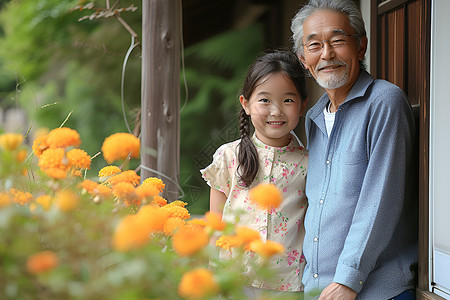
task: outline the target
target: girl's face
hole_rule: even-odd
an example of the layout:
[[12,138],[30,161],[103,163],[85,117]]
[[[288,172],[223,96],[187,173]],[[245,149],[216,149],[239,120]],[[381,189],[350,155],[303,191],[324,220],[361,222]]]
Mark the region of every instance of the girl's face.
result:
[[286,146],[290,140],[290,133],[297,125],[305,107],[292,80],[286,75],[280,72],[275,74],[268,75],[260,80],[249,99],[245,99],[241,94],[240,99],[241,104],[245,111],[251,118],[252,123],[255,128],[255,132],[258,139],[269,146],[278,147]]

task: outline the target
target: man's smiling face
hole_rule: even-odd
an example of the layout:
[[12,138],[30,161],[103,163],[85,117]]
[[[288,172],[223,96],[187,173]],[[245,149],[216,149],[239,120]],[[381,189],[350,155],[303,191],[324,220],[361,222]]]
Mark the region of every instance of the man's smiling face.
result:
[[[303,25],[303,44],[307,44],[316,41],[323,44],[323,48],[314,52],[308,51],[308,47],[304,47],[304,55],[299,57],[305,67],[322,87],[326,89],[337,89],[341,88],[347,90],[351,89],[359,74],[359,61],[364,58],[366,47],[366,38],[361,39],[362,43],[358,46],[358,39],[354,36],[355,32],[351,26],[348,17],[344,14],[339,13],[328,10],[319,10],[307,18]],[[331,41],[341,36],[343,40],[342,44],[336,43],[340,47],[331,47]]]

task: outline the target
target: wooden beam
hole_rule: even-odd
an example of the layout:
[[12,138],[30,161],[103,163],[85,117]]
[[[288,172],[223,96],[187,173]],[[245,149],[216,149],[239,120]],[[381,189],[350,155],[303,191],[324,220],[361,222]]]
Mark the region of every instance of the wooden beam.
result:
[[142,75],[141,90],[142,94],[141,105],[141,180],[151,177],[157,177],[165,181],[166,187],[163,196],[169,201],[178,200],[179,152],[179,141],[180,67],[181,21],[181,0],[142,0]]

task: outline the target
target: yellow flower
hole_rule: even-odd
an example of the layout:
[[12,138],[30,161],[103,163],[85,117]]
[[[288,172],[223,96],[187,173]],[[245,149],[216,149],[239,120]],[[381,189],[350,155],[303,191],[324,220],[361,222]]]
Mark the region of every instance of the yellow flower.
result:
[[7,193],[1,192],[0,193],[0,208],[5,207],[10,205],[11,201],[10,197]]
[[11,133],[6,133],[1,135],[0,136],[0,147],[1,147],[6,150],[11,151],[12,151],[18,148],[22,143],[24,139],[23,135],[19,134]]
[[56,205],[60,211],[65,212],[71,211],[75,209],[77,207],[80,200],[78,195],[74,192],[69,190],[62,190],[56,194],[55,201]]
[[167,204],[167,200],[162,197],[158,195],[154,196],[153,195],[153,199],[152,204],[162,207],[162,206],[166,206]]
[[63,127],[62,128],[58,128],[51,130],[47,136],[46,142],[49,147],[54,148],[65,148],[71,146],[78,147],[81,143],[80,137],[77,131],[74,130],[69,128]]
[[112,162],[125,159],[129,156],[132,158],[138,158],[140,151],[140,140],[135,136],[131,134],[127,133],[116,133],[106,138],[103,143],[101,150],[105,159],[108,163],[112,163]]
[[45,272],[53,269],[58,266],[59,262],[59,260],[57,256],[54,252],[50,251],[44,251],[35,254],[29,257],[27,261],[27,269],[30,273],[35,274],[37,274]]
[[38,157],[40,157],[43,152],[49,148],[49,147],[47,144],[47,137],[45,134],[44,136],[40,136],[35,139],[33,143],[32,147],[34,154]]
[[189,203],[178,200],[176,200],[172,202],[171,201],[170,205],[182,207],[184,207]]
[[209,238],[206,232],[202,228],[188,227],[184,227],[179,230],[173,235],[173,246],[175,251],[181,256],[189,256],[194,254],[198,252],[204,248],[209,242]]
[[189,219],[188,224],[191,224],[195,226],[205,227],[207,224],[207,222],[203,219],[195,218],[190,220]]
[[90,169],[91,162],[91,158],[84,150],[78,149],[72,149],[66,153],[67,158],[69,161],[69,165],[78,169]]
[[242,246],[242,241],[235,236],[231,236],[223,235],[219,237],[216,242],[216,246],[229,251],[234,248],[236,248]]
[[101,169],[98,174],[99,177],[108,177],[122,172],[122,171],[119,167],[115,166],[108,166]]
[[163,232],[164,225],[170,216],[168,212],[161,209],[157,207],[150,205],[145,205],[141,207],[136,215],[137,218],[141,219],[143,224],[153,232]]
[[260,240],[256,240],[250,243],[250,250],[265,258],[267,258],[277,254],[283,253],[285,250],[283,245],[279,243],[273,241],[267,240],[265,243]]
[[168,218],[164,225],[163,230],[165,235],[170,236],[171,236],[177,231],[185,225],[185,221],[182,219],[174,217],[169,217],[171,218]]
[[63,170],[67,170],[69,162],[66,156],[65,155],[65,150],[61,148],[51,148],[44,151],[39,158],[38,166],[42,169],[51,168],[55,168]]
[[95,195],[106,198],[112,195],[112,189],[102,184],[98,184],[94,189],[93,192]]
[[11,193],[13,202],[18,204],[22,206],[30,202],[33,198],[33,196],[28,192],[20,191],[13,188],[12,188],[8,191]]
[[186,219],[190,218],[190,214],[188,210],[186,208],[179,206],[175,205],[171,205],[173,204],[171,203],[167,205],[162,207],[162,209],[167,210],[173,218],[174,217],[178,217],[182,219]]
[[35,202],[39,204],[43,207],[44,210],[48,211],[50,208],[52,200],[52,197],[48,195],[41,195],[35,199]]
[[204,268],[199,268],[188,272],[184,274],[178,287],[178,291],[179,295],[185,298],[190,299],[199,299],[217,294],[219,290],[219,287],[213,277],[213,273],[209,270]]
[[264,209],[269,209],[278,207],[281,203],[282,199],[282,194],[276,186],[272,184],[260,184],[250,190],[250,199]]
[[140,180],[140,176],[136,174],[136,172],[132,170],[128,170],[113,176],[109,178],[106,182],[110,183],[112,186],[120,182],[126,182],[131,183],[135,186],[139,185]]
[[226,225],[226,223],[222,221],[222,216],[219,214],[214,212],[208,211],[207,213],[206,211],[205,217],[206,225],[211,228],[217,231],[222,231],[225,229]]
[[161,179],[154,177],[149,177],[143,181],[143,185],[151,185],[157,188],[159,192],[163,192],[165,185]]

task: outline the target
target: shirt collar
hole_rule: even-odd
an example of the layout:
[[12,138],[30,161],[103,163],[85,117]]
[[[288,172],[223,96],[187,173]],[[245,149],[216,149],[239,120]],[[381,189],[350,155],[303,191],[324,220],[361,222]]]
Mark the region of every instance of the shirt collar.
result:
[[276,152],[283,153],[290,149],[292,149],[296,147],[300,147],[300,146],[296,138],[291,134],[290,139],[290,141],[288,145],[281,147],[275,147],[267,145],[261,141],[256,137],[256,134],[253,134],[252,139],[251,137],[252,141],[253,142],[257,149],[264,149],[264,150]]
[[[329,100],[328,94],[325,92],[322,96],[312,108],[307,112],[305,125],[308,133],[311,125],[311,121],[314,121],[321,130],[325,133],[325,124],[323,116],[323,112]],[[361,69],[357,80],[350,91],[345,100],[339,107],[339,109],[346,106],[348,102],[354,99],[364,96],[367,90],[374,80],[374,78],[366,71]]]

